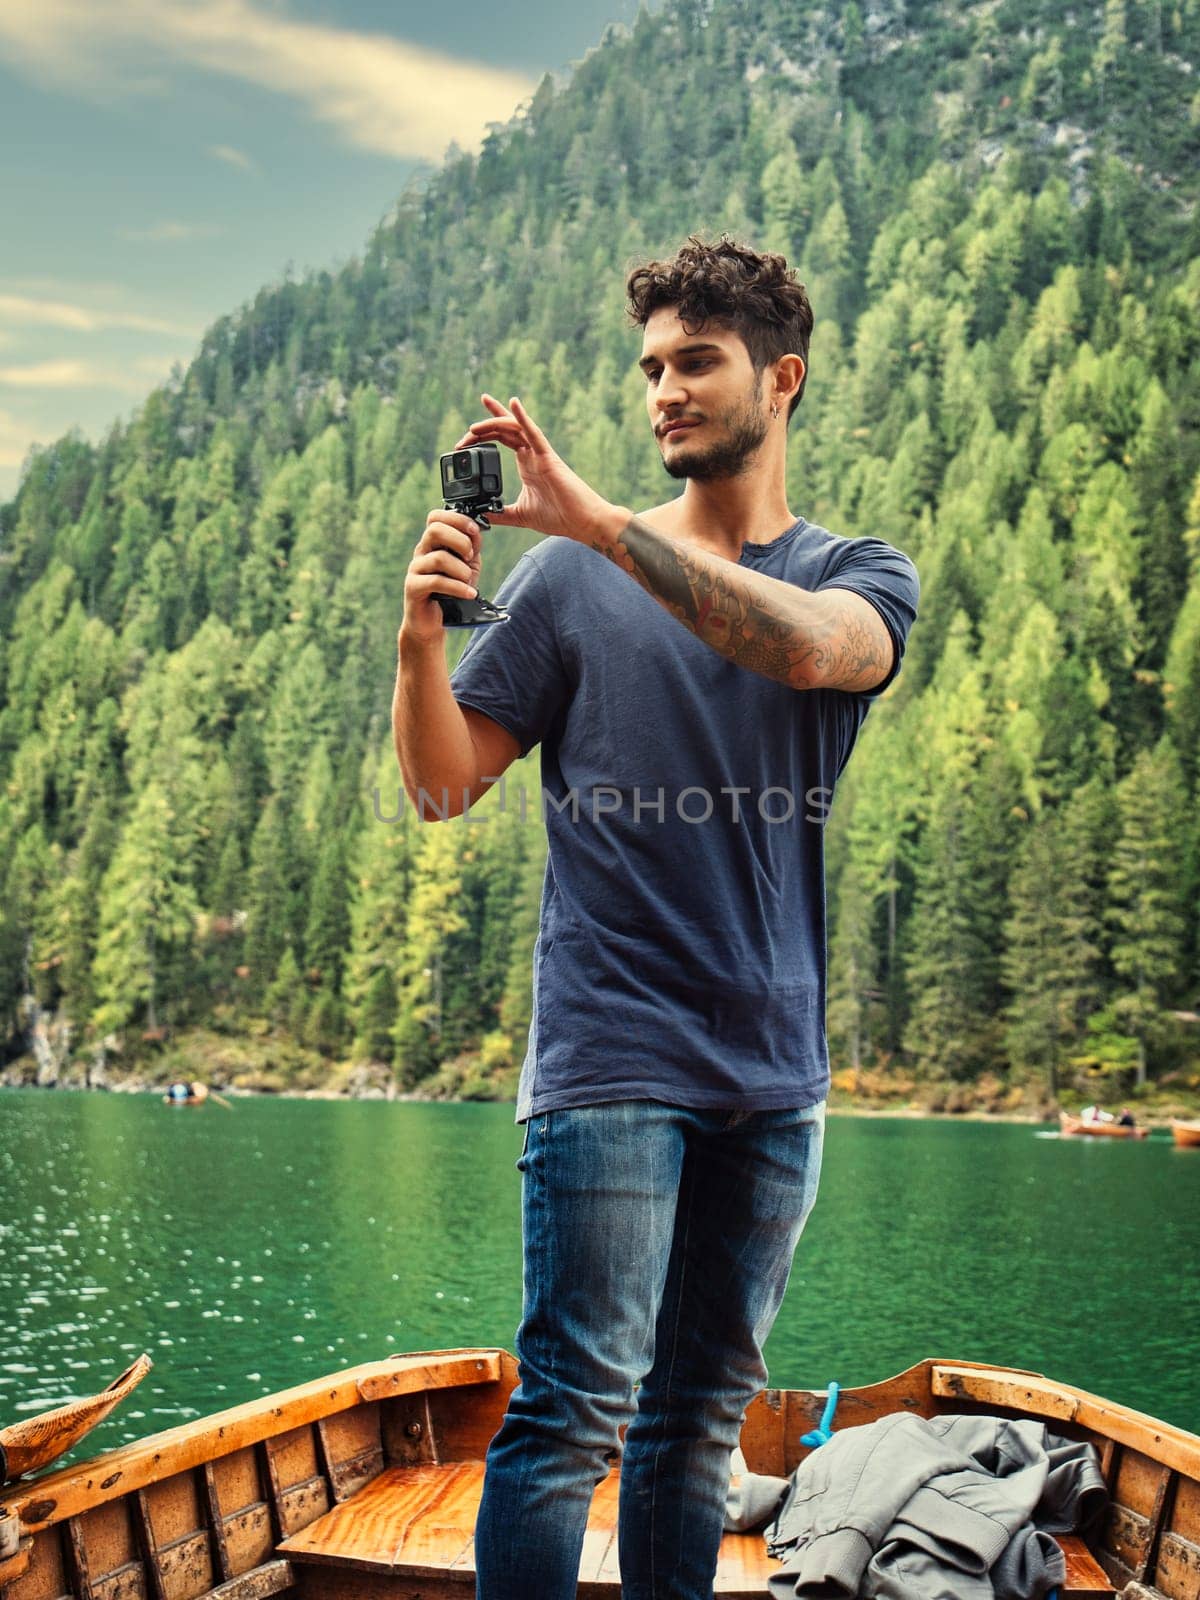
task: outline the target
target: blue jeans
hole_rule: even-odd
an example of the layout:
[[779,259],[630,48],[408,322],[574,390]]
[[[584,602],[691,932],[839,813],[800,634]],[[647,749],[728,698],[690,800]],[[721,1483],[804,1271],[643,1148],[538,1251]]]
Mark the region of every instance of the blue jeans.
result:
[[523,1174],[524,1315],[517,1339],[520,1380],[489,1451],[475,1540],[478,1600],[574,1600],[592,1489],[621,1460],[618,1546],[623,1600],[711,1600],[729,1473],[746,1406],[767,1380],[761,1349],[783,1297],[796,1244],[816,1197],[823,1141],[824,1105],[785,1111],[697,1111],[644,1100],[546,1112],[530,1119],[519,1167]]

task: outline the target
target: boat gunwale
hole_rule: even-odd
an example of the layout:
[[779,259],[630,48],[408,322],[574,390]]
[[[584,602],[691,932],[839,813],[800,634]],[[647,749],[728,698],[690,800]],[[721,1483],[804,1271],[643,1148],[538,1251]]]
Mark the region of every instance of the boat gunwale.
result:
[[[1130,1407],[1038,1374],[1017,1373],[1008,1368],[992,1368],[992,1376],[1003,1379],[1032,1378],[1036,1381],[1025,1387],[1028,1404],[1016,1396],[1017,1384],[1009,1384],[1015,1393],[1011,1399],[965,1393],[954,1377],[968,1373],[975,1382],[987,1385],[988,1374],[977,1367],[955,1362],[938,1362],[932,1376],[935,1397],[940,1400],[957,1399],[992,1407],[997,1406],[1050,1422],[1067,1423],[1112,1440],[1117,1444],[1149,1456],[1156,1462],[1200,1483],[1200,1436]],[[1068,1400],[1067,1409],[1054,1409],[1052,1399]]]
[[[399,1354],[354,1366],[143,1437],[34,1478],[17,1480],[0,1490],[0,1502],[20,1515],[24,1531],[34,1532],[157,1481],[363,1403],[429,1390],[496,1383],[511,1356],[498,1347],[466,1347],[457,1349]],[[943,1412],[949,1402],[986,1405],[1080,1427],[1142,1452],[1200,1482],[1200,1437],[1145,1413],[1030,1370],[927,1357],[884,1381],[841,1390],[843,1399],[868,1408],[877,1401],[894,1410],[894,1391],[906,1389]],[[824,1399],[825,1390],[771,1387],[761,1397],[774,1410],[787,1395],[802,1396],[815,1405]]]
[[[35,1537],[60,1524],[71,1526],[71,1540],[79,1541],[77,1519],[97,1507],[127,1497],[141,1503],[145,1488],[193,1472],[237,1451],[270,1447],[270,1441],[306,1428],[320,1430],[324,1418],[391,1399],[410,1407],[414,1396],[460,1391],[469,1409],[472,1393],[517,1381],[517,1362],[500,1347],[468,1347],[461,1349],[404,1353],[352,1367],[101,1452],[88,1460],[0,1490],[1,1510],[19,1517],[20,1555],[0,1579],[0,1589],[27,1571]],[[944,1415],[958,1408],[1008,1413],[1089,1437],[1101,1450],[1104,1473],[1112,1489],[1125,1449],[1143,1456],[1165,1471],[1152,1518],[1159,1532],[1177,1474],[1200,1484],[1200,1437],[1145,1414],[1035,1372],[992,1364],[928,1358],[876,1384],[843,1389],[845,1427],[860,1425],[849,1417],[909,1410],[920,1415]],[[784,1446],[789,1469],[807,1452],[798,1439],[824,1408],[826,1390],[771,1387],[755,1398],[746,1418],[752,1429]],[[229,1576],[228,1600],[277,1590],[256,1587],[265,1568],[256,1567]],[[276,1504],[273,1559],[287,1556]],[[323,1444],[317,1455],[333,1489],[332,1463]],[[1089,1555],[1116,1562],[1113,1547]],[[490,1416],[496,1402],[481,1399]]]
[[19,1514],[23,1534],[31,1534],[132,1492],[306,1424],[371,1401],[442,1388],[494,1383],[500,1379],[503,1352],[496,1347],[467,1347],[459,1350],[407,1353],[357,1365],[143,1437],[32,1479],[18,1479],[0,1488],[0,1509]]

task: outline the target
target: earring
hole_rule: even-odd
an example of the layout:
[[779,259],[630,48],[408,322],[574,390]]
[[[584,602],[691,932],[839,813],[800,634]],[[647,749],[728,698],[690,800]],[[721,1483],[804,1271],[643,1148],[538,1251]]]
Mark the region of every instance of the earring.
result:
[[771,411],[772,418],[777,418],[779,414],[779,408],[777,404],[772,404]]

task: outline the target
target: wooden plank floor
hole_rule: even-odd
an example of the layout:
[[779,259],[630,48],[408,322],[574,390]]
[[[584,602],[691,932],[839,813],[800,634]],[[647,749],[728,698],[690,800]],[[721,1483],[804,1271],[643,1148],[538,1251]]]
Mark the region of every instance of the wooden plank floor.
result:
[[1066,1560],[1067,1574],[1062,1591],[1064,1600],[1085,1600],[1089,1597],[1112,1597],[1115,1593],[1103,1570],[1088,1550],[1083,1540],[1075,1536],[1058,1536],[1058,1542]]
[[[313,1563],[368,1573],[459,1580],[465,1589],[474,1584],[473,1529],[483,1483],[483,1462],[388,1468],[354,1495],[278,1545],[278,1552],[298,1564]],[[615,1470],[599,1486],[594,1497],[584,1542],[580,1579],[589,1589],[619,1593],[616,1532],[619,1474]],[[768,1557],[762,1535],[726,1534],[722,1542],[715,1592],[733,1599],[762,1600],[777,1562]]]

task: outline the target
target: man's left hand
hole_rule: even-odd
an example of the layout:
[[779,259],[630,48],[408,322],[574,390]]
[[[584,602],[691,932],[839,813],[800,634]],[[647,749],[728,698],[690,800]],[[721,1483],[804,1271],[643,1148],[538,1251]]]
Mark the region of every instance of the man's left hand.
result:
[[566,537],[590,545],[596,532],[612,514],[614,507],[588,485],[562,460],[515,396],[507,407],[486,393],[480,397],[492,416],[472,425],[453,448],[457,450],[489,442],[504,444],[513,451],[523,487],[517,501],[500,511],[485,513],[491,523],[524,527],[543,534]]

